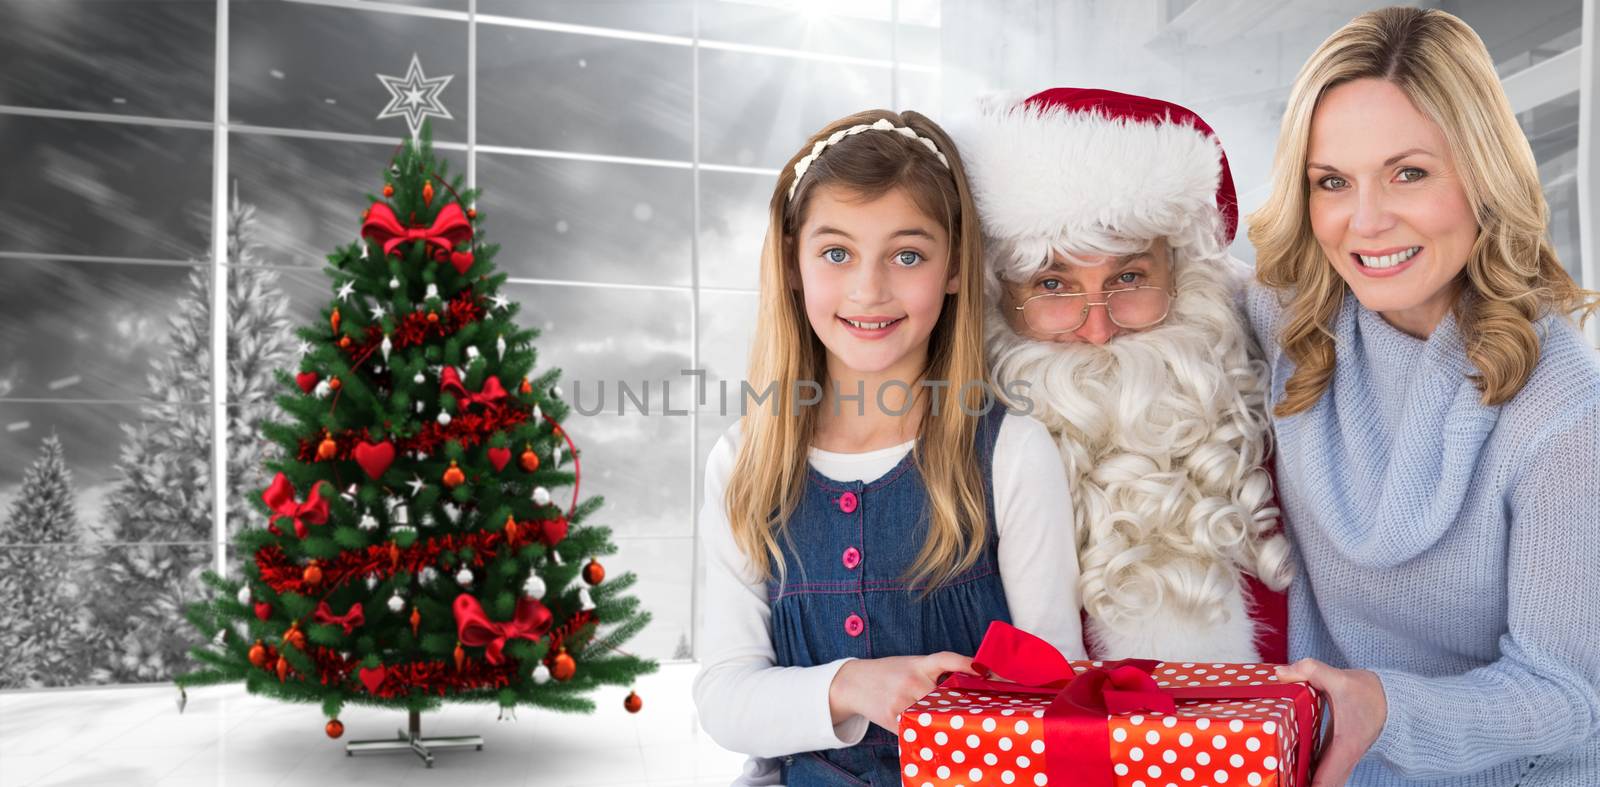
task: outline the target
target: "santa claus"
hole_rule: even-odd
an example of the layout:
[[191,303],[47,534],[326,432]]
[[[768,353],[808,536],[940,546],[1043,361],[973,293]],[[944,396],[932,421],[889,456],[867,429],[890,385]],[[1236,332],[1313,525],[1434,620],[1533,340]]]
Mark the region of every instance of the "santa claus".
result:
[[1280,531],[1266,460],[1269,430],[1264,411],[1267,376],[1237,302],[1249,270],[1226,253],[1238,223],[1237,201],[1224,152],[1210,127],[1192,111],[1168,102],[1102,90],[1057,88],[1012,104],[990,104],[958,140],[984,226],[992,310],[987,340],[997,389],[1027,392],[1007,403],[1042,420],[1057,438],[1071,480],[1087,648],[1097,658],[1143,657],[1175,661],[1283,661],[1284,607],[1282,593],[1291,576],[1289,548]]

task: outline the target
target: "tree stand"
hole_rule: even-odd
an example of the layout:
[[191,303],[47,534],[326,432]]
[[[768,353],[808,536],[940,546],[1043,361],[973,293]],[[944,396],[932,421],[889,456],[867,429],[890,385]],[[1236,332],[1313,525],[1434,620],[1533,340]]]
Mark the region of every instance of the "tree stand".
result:
[[352,741],[346,744],[346,756],[353,756],[358,752],[389,752],[412,751],[422,758],[427,768],[432,768],[434,760],[433,750],[474,748],[480,752],[483,748],[482,736],[466,736],[422,738],[420,728],[420,712],[412,709],[409,713],[409,730],[397,730],[397,739],[361,741]]

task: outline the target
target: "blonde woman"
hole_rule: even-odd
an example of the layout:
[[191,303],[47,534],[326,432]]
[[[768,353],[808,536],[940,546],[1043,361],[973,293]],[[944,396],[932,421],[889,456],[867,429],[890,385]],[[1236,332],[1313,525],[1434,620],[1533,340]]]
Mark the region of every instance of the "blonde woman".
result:
[[1389,8],[1361,15],[1324,42],[1299,73],[1284,118],[1269,201],[1250,220],[1261,285],[1248,300],[1252,323],[1269,356],[1280,497],[1301,564],[1291,596],[1290,651],[1299,660],[1281,673],[1325,690],[1333,706],[1334,736],[1318,768],[1315,785],[1600,785],[1600,474],[1600,356],[1584,342],[1571,317],[1594,311],[1594,294],[1580,290],[1562,269],[1546,237],[1547,212],[1533,159],[1479,37],[1457,18],[1436,10]]
[[1011,621],[1042,636],[1070,656],[1083,657],[1066,471],[1046,429],[1032,418],[1008,414],[985,393],[981,240],[977,216],[957,152],[941,128],[919,114],[872,111],[840,119],[808,139],[778,177],[762,263],[760,309],[751,355],[750,410],[717,444],[708,458],[699,531],[706,559],[702,670],[693,687],[702,725],[719,745],[754,756],[741,783],[899,784],[897,715],[933,687],[940,673],[970,671],[971,657],[991,620]]

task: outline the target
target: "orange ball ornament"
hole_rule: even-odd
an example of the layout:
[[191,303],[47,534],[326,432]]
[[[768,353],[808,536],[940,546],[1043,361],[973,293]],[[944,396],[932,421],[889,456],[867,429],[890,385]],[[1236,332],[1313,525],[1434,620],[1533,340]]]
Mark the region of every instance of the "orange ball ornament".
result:
[[340,738],[344,731],[344,725],[336,718],[330,720],[325,727],[325,731],[328,737],[334,739]]
[[[329,388],[334,391],[339,391],[343,384],[337,376],[329,378],[328,383]],[[344,337],[341,341],[341,346],[347,346],[349,342],[349,337]]]
[[392,198],[395,192],[394,187],[390,184],[386,184],[383,189],[383,193],[386,198]]
[[351,346],[352,342],[351,338],[348,336],[344,336],[339,339],[338,346],[342,349],[347,349]]
[[562,648],[554,657],[550,666],[551,674],[557,681],[565,682],[572,679],[575,675],[577,666],[574,659]]
[[429,323],[436,323],[439,321],[439,317],[436,312],[430,311],[426,318]]
[[540,461],[538,456],[530,447],[526,447],[520,456],[520,465],[526,472],[531,473],[537,471],[540,465]]
[[323,440],[318,444],[317,455],[318,459],[326,461],[335,458],[338,450],[338,444],[329,436],[325,436]]
[[314,561],[304,568],[302,578],[304,583],[311,586],[315,586],[321,583],[323,576],[320,568]]
[[265,667],[267,657],[264,645],[259,640],[249,649],[248,658],[252,666],[259,668]]
[[582,575],[585,582],[592,586],[597,585],[604,581],[605,575],[605,568],[595,558],[591,557],[591,559],[584,567],[582,571]]
[[470,208],[465,212],[469,220],[474,220],[478,217],[475,208]]
[[447,487],[453,488],[465,482],[464,474],[457,465],[456,461],[452,460],[451,465],[444,473],[442,477],[442,483]]
[[638,713],[642,708],[642,699],[634,692],[630,691],[629,695],[624,700],[624,708],[630,713]]

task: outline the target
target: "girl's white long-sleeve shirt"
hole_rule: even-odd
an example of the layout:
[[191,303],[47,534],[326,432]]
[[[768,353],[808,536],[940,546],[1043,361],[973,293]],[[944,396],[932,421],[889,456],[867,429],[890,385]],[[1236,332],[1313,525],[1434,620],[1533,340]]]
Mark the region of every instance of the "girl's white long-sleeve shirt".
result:
[[[869,722],[858,714],[834,726],[828,698],[831,681],[847,658],[814,667],[778,667],[770,635],[770,612],[765,581],[758,578],[733,538],[723,499],[726,484],[732,472],[740,439],[737,422],[723,436],[708,456],[698,530],[706,576],[702,594],[701,668],[693,687],[701,725],[722,748],[753,755],[739,784],[776,784],[778,769],[772,758],[800,752],[853,746],[864,737]],[[1007,413],[996,438],[992,470],[998,565],[1013,624],[1048,641],[1069,658],[1084,659],[1071,499],[1065,468],[1048,429],[1030,417]],[[809,463],[824,476],[841,481],[872,481],[892,469],[914,445],[909,442],[889,448],[850,455],[810,448]]]

